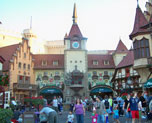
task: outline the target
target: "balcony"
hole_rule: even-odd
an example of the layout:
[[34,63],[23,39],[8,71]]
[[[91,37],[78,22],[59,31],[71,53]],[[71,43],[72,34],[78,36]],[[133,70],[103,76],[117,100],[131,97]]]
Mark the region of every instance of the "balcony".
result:
[[76,92],[80,91],[83,87],[84,89],[84,85],[80,84],[72,84],[71,83],[70,88]]
[[24,90],[31,91],[29,90],[36,91],[37,89],[37,85],[31,84],[18,83],[14,83],[13,85],[13,89],[16,90],[22,90],[26,91]]
[[83,88],[85,86],[81,84],[72,84],[71,83],[70,88]]
[[[141,59],[136,59],[134,62],[134,68],[136,69],[148,67],[146,66],[149,64],[148,61],[150,62],[151,62],[151,59],[147,58],[139,58]],[[150,60],[148,60],[148,59],[149,59]]]
[[149,65],[151,65],[152,67],[152,57],[149,57],[147,60]]

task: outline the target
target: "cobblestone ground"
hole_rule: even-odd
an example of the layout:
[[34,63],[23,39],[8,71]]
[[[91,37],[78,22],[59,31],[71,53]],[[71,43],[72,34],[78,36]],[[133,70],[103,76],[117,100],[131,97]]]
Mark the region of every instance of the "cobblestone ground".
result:
[[[66,120],[67,120],[67,115],[68,115],[68,112],[66,111],[62,113],[62,115],[59,115],[59,123],[66,123]],[[91,116],[91,112],[86,112],[86,114],[84,118],[84,123],[91,123],[91,119],[90,116]],[[125,117],[121,117],[119,118],[120,123],[126,123],[126,118]],[[109,123],[114,123],[114,121],[112,115],[109,116]],[[149,123],[146,120],[142,120],[141,123]],[[75,119],[74,123],[76,123],[76,119]],[[150,123],[152,123],[152,121]],[[76,117],[75,117],[76,118]],[[130,123],[131,123],[131,122]]]

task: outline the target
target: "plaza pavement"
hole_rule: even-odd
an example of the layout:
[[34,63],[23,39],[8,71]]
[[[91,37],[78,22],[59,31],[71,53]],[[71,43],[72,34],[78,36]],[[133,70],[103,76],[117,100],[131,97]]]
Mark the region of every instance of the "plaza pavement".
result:
[[[63,115],[59,115],[59,123],[66,123],[67,118],[68,114],[68,113],[69,112],[65,111],[61,114]],[[91,112],[86,112],[86,114],[84,118],[84,123],[92,123],[91,120]],[[124,117],[120,117],[119,119],[120,123],[126,123],[126,118]],[[113,117],[111,114],[109,117],[109,123],[114,123]],[[142,120],[141,123],[147,123],[147,121],[146,120]],[[76,123],[76,116],[75,119],[74,123]],[[130,123],[131,123],[131,122],[130,121]],[[151,123],[152,123],[152,122],[151,121]]]

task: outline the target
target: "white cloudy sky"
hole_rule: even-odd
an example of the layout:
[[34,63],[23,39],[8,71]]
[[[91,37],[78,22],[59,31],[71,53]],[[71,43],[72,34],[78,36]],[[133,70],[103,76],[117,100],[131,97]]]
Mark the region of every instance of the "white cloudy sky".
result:
[[[137,4],[137,0],[1,0],[0,5],[0,20],[4,24],[0,25],[0,26],[6,29],[13,30],[17,32],[22,32],[24,28],[29,28],[30,24],[30,16],[32,16],[33,20],[32,28],[37,35],[41,38],[47,40],[62,40],[66,32],[69,33],[72,23],[73,6],[75,2],[77,6],[78,24],[83,35],[83,36],[88,38],[87,48],[90,50],[96,50],[115,49],[121,36],[122,41],[126,44],[129,49],[132,43],[129,39],[129,35],[131,32],[133,27],[135,15]],[[142,10],[145,10],[145,4],[147,0],[139,0],[139,3]]]

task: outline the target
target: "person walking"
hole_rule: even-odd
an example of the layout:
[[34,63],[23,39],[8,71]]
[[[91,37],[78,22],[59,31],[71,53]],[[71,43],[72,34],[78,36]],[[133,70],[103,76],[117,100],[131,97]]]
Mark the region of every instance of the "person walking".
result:
[[67,123],[73,123],[74,121],[74,116],[72,112],[70,111],[67,118]]
[[60,116],[62,113],[61,114],[62,103],[62,99],[60,95],[58,99],[57,98],[58,102],[58,109]]
[[104,104],[100,99],[100,97],[96,97],[96,104],[95,102],[96,113],[98,114],[97,123],[104,123],[105,119],[104,118],[104,114],[106,111],[105,105]]
[[47,115],[47,119],[48,123],[58,123],[58,116],[56,111],[49,107],[48,106],[44,106],[40,112],[40,115],[44,113],[45,114]]
[[58,111],[58,101],[56,97],[57,96],[54,96],[53,103],[53,108],[57,113]]
[[105,105],[106,111],[109,115],[110,112],[110,105],[109,100],[107,95],[106,95],[104,100],[103,101]]
[[137,97],[137,92],[133,92],[133,96],[134,97],[130,98],[130,100],[127,107],[127,112],[129,108],[129,106],[130,106],[132,117],[132,123],[135,123],[136,119],[140,120],[139,119],[139,110],[138,112],[139,104],[139,99]]
[[113,101],[112,96],[110,96],[108,101],[110,105],[110,114],[112,114],[113,110],[113,106],[112,108],[113,104]]
[[129,121],[132,117],[131,114],[130,107],[129,105],[128,110],[127,112],[127,107],[130,100],[130,95],[128,93],[127,97],[124,102],[123,109],[125,113],[126,121],[126,123],[129,123]]
[[145,116],[146,112],[145,114],[147,104],[146,101],[145,97],[144,99],[144,94],[143,92],[139,99],[141,101],[142,105],[142,117],[143,119],[146,118]]
[[124,104],[124,100],[121,95],[119,103],[119,116],[123,116],[124,114],[123,106]]
[[119,118],[119,114],[118,105],[114,107],[113,114],[114,112],[113,117],[116,123],[120,123]]
[[76,103],[73,110],[74,110],[76,115],[77,123],[84,123],[84,121],[85,109],[79,98],[76,100]]

